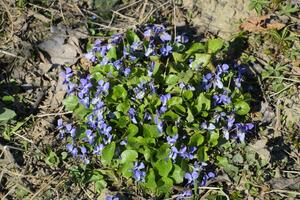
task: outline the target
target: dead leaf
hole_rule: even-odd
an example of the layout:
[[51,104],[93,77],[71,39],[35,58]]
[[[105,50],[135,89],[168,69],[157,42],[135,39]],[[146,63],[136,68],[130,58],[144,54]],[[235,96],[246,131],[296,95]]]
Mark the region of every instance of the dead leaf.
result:
[[268,141],[267,139],[261,139],[257,141],[253,144],[252,143],[249,147],[251,151],[252,150],[257,153],[262,160],[264,160],[265,163],[268,163],[270,161],[271,157],[270,152],[267,150],[266,145]]
[[277,22],[272,23],[268,24],[267,25],[267,29],[274,29],[279,30],[283,28],[284,26],[285,28],[285,24]]
[[273,29],[279,30],[286,26],[285,25],[285,24],[279,22],[275,22],[277,21],[267,23],[267,19],[270,19],[270,16],[262,16],[258,17],[254,17],[247,19],[247,21],[241,24],[240,27],[241,30],[252,32],[262,32]]
[[296,75],[300,75],[300,60],[296,60],[292,62],[292,73]]
[[77,38],[73,37],[66,37],[65,35],[57,34],[51,38],[39,44],[38,47],[43,51],[48,54],[48,58],[51,63],[52,64],[56,64],[60,65],[69,64],[71,65],[76,63],[79,58],[81,54],[81,49],[80,49],[78,44],[79,42]]
[[272,189],[282,189],[287,188],[300,182],[300,177],[296,177],[298,178],[276,178],[269,181],[269,185],[270,184]]

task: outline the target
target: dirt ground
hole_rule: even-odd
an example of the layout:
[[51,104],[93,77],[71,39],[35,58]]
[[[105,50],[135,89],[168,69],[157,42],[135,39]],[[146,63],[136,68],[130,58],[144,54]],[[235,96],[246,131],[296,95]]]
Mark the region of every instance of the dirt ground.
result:
[[[157,23],[165,23],[179,31],[186,32],[201,40],[206,38],[219,36],[230,43],[228,59],[249,64],[258,83],[256,85],[262,93],[256,110],[251,114],[258,127],[257,134],[248,141],[250,149],[258,154],[255,156],[261,158],[267,163],[258,165],[254,161],[246,160],[239,166],[242,174],[238,180],[230,179],[224,172],[223,180],[218,180],[224,187],[227,194],[238,197],[243,190],[244,196],[240,199],[300,199],[300,138],[299,134],[300,128],[300,49],[299,37],[300,16],[299,11],[289,15],[282,13],[279,7],[271,7],[259,14],[249,8],[250,0],[201,0],[163,1],[159,0],[117,1],[57,1],[53,0],[43,1],[26,1],[0,0],[0,97],[13,96],[14,101],[0,101],[0,107],[5,105],[16,112],[17,116],[8,123],[0,123],[0,199],[104,199],[105,192],[95,198],[92,186],[74,185],[70,179],[68,170],[73,163],[61,161],[59,166],[49,165],[49,159],[58,159],[49,155],[52,150],[61,157],[60,142],[57,136],[56,121],[58,117],[68,117],[71,113],[65,112],[62,104],[66,89],[59,75],[64,65],[73,65],[79,63],[84,66],[90,65],[82,57],[88,41],[103,36],[94,33],[123,32],[129,28],[137,28],[155,18]],[[249,166],[249,170],[242,168],[243,164]],[[136,195],[132,199],[144,199]],[[249,186],[245,190],[245,182]]]

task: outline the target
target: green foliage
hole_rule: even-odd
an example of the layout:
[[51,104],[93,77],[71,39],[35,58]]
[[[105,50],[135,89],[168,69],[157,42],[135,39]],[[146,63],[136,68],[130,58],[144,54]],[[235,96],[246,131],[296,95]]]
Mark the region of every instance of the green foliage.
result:
[[[73,137],[65,127],[58,127],[67,133],[68,151],[74,156],[83,160],[85,165],[72,169],[71,172],[78,182],[83,183],[95,182],[99,191],[106,187],[106,181],[109,176],[114,178],[109,180],[113,182],[119,179],[132,183],[147,193],[161,197],[168,197],[173,191],[174,185],[192,187],[192,183],[197,184],[201,183],[205,172],[209,173],[210,169],[199,170],[196,178],[187,184],[186,174],[193,172],[197,164],[205,162],[222,167],[231,174],[236,173],[236,168],[232,167],[227,157],[219,157],[217,150],[225,139],[223,130],[227,128],[231,136],[236,136],[236,130],[240,127],[227,125],[230,117],[234,117],[234,122],[243,127],[248,118],[250,96],[243,92],[243,88],[236,86],[237,76],[240,72],[227,65],[214,66],[212,61],[219,52],[224,50],[225,42],[220,38],[210,39],[205,42],[178,43],[170,41],[164,44],[158,39],[153,55],[146,55],[145,51],[150,46],[149,41],[130,29],[123,36],[118,44],[110,43],[114,38],[109,39],[102,45],[109,45],[106,54],[92,52],[98,63],[106,62],[90,68],[87,73],[89,78],[72,76],[67,81],[78,85],[77,89],[64,100],[65,109],[73,112]],[[168,44],[172,50],[169,54],[161,53]],[[110,170],[109,175],[99,171],[98,168]],[[237,156],[234,161],[238,161],[242,158]],[[82,175],[91,178],[80,179]],[[193,191],[197,193],[196,186]]]
[[13,110],[3,107],[1,108],[0,109],[0,121],[7,121],[14,118],[16,115],[16,114]]
[[266,9],[269,5],[270,1],[266,0],[251,0],[250,4],[249,5],[249,9],[252,10],[254,9],[258,14],[262,14],[262,11]]

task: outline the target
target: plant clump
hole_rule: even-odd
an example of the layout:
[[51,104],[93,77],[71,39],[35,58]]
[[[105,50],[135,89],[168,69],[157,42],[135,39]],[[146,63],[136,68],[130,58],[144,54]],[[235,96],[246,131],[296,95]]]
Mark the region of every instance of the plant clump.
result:
[[[191,40],[185,35],[172,36],[162,25],[149,25],[138,32],[130,30],[123,34],[116,34],[105,40],[96,40],[85,55],[94,65],[87,70],[82,70],[67,68],[62,74],[64,82],[67,86],[67,96],[64,102],[66,109],[73,112],[73,117],[69,120],[58,119],[59,138],[65,140],[67,151],[75,158],[81,161],[93,171],[92,175],[98,174],[98,179],[96,184],[100,190],[107,186],[107,182],[112,180],[101,169],[108,169],[110,176],[123,177],[128,186],[139,186],[146,194],[159,196],[177,193],[184,197],[192,196],[192,190],[196,192],[198,186],[205,186],[208,180],[214,178],[217,174],[210,166],[214,165],[216,155],[221,154],[217,150],[220,143],[229,140],[244,141],[246,134],[255,126],[249,120],[248,114],[250,107],[251,96],[242,89],[244,67],[235,65],[219,64],[215,68],[211,60],[223,47],[223,41],[219,39],[211,39],[206,42],[198,42]],[[181,191],[173,191],[173,185],[183,186]]]

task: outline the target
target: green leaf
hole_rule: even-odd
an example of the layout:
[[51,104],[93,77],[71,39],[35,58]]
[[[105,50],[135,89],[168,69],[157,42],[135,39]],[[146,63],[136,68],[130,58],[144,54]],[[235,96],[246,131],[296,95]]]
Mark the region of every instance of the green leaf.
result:
[[159,175],[163,177],[167,177],[170,172],[171,171],[173,166],[172,167],[172,163],[171,159],[165,160],[167,159],[161,159],[156,162],[154,166],[158,172]]
[[121,85],[117,85],[113,87],[113,93],[112,98],[115,100],[120,99],[118,98],[125,99],[127,96],[127,92],[125,88]]
[[244,101],[240,101],[238,102],[237,102],[234,104],[236,112],[238,115],[245,115],[249,113],[250,109],[250,108],[249,104]]
[[193,92],[189,90],[187,90],[183,92],[183,95],[184,99],[189,100],[193,97]]
[[200,146],[202,143],[203,145],[203,143],[205,139],[203,135],[198,133],[193,134],[190,138],[189,145],[192,146]]
[[16,114],[13,110],[6,108],[0,108],[0,121],[6,121],[11,119],[15,117],[16,115]]
[[174,170],[172,175],[171,177],[176,181],[174,182],[178,184],[183,182],[184,172],[179,166],[175,164],[174,166]]
[[225,157],[217,156],[218,165],[224,168],[225,172],[229,174],[229,176],[233,177],[238,174],[239,168],[229,163],[228,159]]
[[128,134],[129,136],[133,136],[137,134],[139,130],[137,126],[133,124],[129,124],[128,129],[127,128]]
[[154,193],[157,187],[156,181],[155,178],[155,174],[153,168],[150,168],[145,180],[146,180],[146,182],[145,186],[148,188]]
[[167,76],[166,79],[166,84],[169,85],[176,85],[174,84],[178,83],[179,77],[177,75],[171,74]]
[[174,112],[169,110],[169,111],[166,112],[163,116],[164,119],[175,121],[179,118],[179,115],[175,113]]
[[195,59],[191,64],[191,68],[195,70],[196,70],[202,67],[202,66],[206,66],[210,63],[211,59],[211,55],[209,54],[195,54]]
[[79,107],[74,110],[73,114],[79,119],[84,119],[85,116],[88,115],[89,112],[90,114],[91,110],[86,108],[84,105],[80,104],[79,103]]
[[103,150],[102,154],[101,159],[102,164],[106,165],[110,165],[112,159],[114,155],[116,146],[115,142],[112,142],[106,146]]
[[156,156],[157,159],[160,160],[168,159],[169,158],[170,148],[169,144],[165,143],[162,145],[161,145],[157,151]]
[[143,129],[144,137],[148,138],[147,137],[157,138],[160,134],[160,133],[156,125],[144,124],[143,125]]
[[126,33],[126,39],[128,40],[129,44],[131,44],[135,42],[139,42],[140,40],[140,39],[136,33],[132,30],[128,30]]
[[68,111],[75,111],[73,110],[77,107],[78,103],[78,97],[74,95],[69,95],[71,96],[67,96],[65,100],[64,99],[63,103],[65,107]]
[[223,47],[224,41],[222,39],[218,38],[214,39],[212,39],[208,40],[208,53],[215,53]]
[[197,99],[196,104],[195,106],[198,112],[202,111],[203,110],[210,110],[211,106],[211,101],[206,97],[205,93],[200,93],[200,94]]
[[107,186],[107,182],[106,181],[102,179],[98,179],[95,183],[95,188],[97,192],[100,192],[104,190]]
[[171,191],[173,188],[173,180],[170,178],[166,177],[162,177],[158,182],[158,184],[157,182],[158,186],[157,189],[159,193],[164,194],[171,192]]
[[182,104],[183,101],[181,97],[172,97],[172,98],[168,100],[167,104],[169,105],[167,106],[179,105],[177,104]]
[[186,118],[189,123],[193,122],[194,121],[194,117],[189,107],[187,113],[188,114],[187,118]]
[[126,150],[122,152],[121,155],[121,163],[124,163],[136,161],[138,157],[138,155],[137,151],[133,150]]
[[116,47],[112,46],[107,53],[106,57],[110,60],[115,59],[117,59],[117,56]]
[[182,105],[175,105],[171,107],[173,108],[172,109],[178,113],[184,115],[186,112],[185,106],[184,108]]
[[194,71],[190,69],[186,70],[188,71],[182,72],[180,74],[180,80],[186,84],[188,84],[191,79],[194,75]]
[[204,162],[208,160],[209,160],[207,152],[207,147],[203,146],[199,147],[199,148],[197,152],[197,155],[198,159],[200,162]]
[[194,53],[199,52],[205,52],[206,48],[204,44],[200,43],[193,43],[191,47],[185,52],[187,56],[188,57]]
[[58,157],[55,152],[51,151],[50,150],[49,154],[45,159],[45,163],[49,165],[50,166],[58,166],[58,165],[60,161]]
[[2,101],[7,102],[14,102],[14,97],[10,95],[7,95],[2,97]]
[[216,146],[218,144],[219,134],[219,133],[215,131],[210,134],[209,143],[212,147]]
[[182,62],[185,60],[183,54],[177,53],[178,52],[174,52],[172,53],[175,63]]
[[134,166],[133,162],[125,162],[122,166],[120,170],[121,170],[122,175],[127,178],[131,177],[132,175],[132,170],[134,167]]
[[118,107],[117,105],[116,110],[125,113],[123,114],[127,114],[129,109],[130,109],[130,102],[129,101],[125,101],[125,102],[118,104]]

